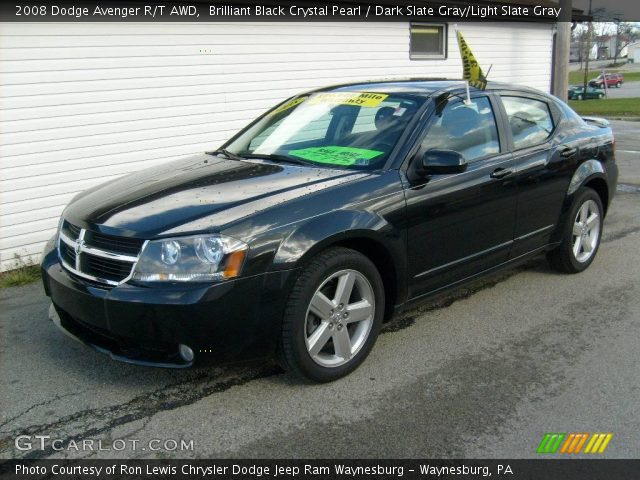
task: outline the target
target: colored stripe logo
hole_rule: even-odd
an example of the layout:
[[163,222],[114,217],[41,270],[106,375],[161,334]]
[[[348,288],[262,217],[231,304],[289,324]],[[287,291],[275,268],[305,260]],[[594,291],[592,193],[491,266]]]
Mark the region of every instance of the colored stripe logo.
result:
[[537,453],[542,454],[553,454],[557,453],[566,454],[578,454],[582,452],[589,454],[604,453],[613,436],[613,433],[546,433],[544,436],[537,449]]

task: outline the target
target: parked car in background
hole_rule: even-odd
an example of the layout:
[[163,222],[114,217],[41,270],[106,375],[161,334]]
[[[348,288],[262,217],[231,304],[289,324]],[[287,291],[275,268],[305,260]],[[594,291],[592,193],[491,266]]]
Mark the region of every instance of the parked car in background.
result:
[[66,333],[115,359],[138,364],[182,368],[196,363],[244,358],[276,358],[284,368],[319,382],[335,380],[356,369],[371,351],[382,324],[396,312],[437,293],[490,272],[545,253],[554,269],[575,274],[588,268],[598,251],[605,214],[617,186],[613,133],[605,120],[581,118],[561,100],[531,88],[490,82],[485,90],[472,89],[467,103],[465,82],[412,79],[340,85],[307,92],[285,101],[257,119],[220,148],[104,183],[76,196],[64,210],[57,232],[46,245],[42,262],[44,290],[51,299],[50,319]]
[[602,89],[599,89],[588,86],[585,94],[585,88],[581,85],[574,85],[569,87],[568,94],[568,98],[571,100],[596,99],[601,99],[604,97],[604,93]]
[[588,85],[595,88],[604,88],[605,82],[607,87],[613,87],[620,88],[624,82],[624,78],[622,74],[618,73],[608,73],[603,76],[602,74],[588,82]]

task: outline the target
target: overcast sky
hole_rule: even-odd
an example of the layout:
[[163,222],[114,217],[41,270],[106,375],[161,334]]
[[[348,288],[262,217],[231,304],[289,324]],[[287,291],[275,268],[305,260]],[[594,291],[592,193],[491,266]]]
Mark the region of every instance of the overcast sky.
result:
[[[592,9],[604,8],[609,16],[612,18],[617,17],[624,21],[640,21],[640,0],[592,0]],[[578,8],[587,13],[589,9],[589,0],[573,0],[572,4],[574,8]]]

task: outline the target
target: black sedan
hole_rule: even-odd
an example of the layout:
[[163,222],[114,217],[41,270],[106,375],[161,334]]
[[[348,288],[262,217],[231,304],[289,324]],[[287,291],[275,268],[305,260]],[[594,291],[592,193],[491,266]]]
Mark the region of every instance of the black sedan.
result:
[[573,274],[589,267],[599,247],[603,223],[617,180],[612,132],[604,120],[581,118],[558,99],[528,88],[492,83],[484,91],[472,89],[469,102],[461,81],[410,80],[342,85],[305,93],[280,104],[248,126],[218,150],[117,179],[79,194],[64,210],[58,230],[45,249],[42,265],[45,290],[52,301],[50,318],[69,335],[119,360],[146,365],[178,367],[243,358],[275,358],[287,369],[317,381],[331,381],[352,372],[370,353],[383,322],[397,311],[463,282],[545,252],[553,268]]

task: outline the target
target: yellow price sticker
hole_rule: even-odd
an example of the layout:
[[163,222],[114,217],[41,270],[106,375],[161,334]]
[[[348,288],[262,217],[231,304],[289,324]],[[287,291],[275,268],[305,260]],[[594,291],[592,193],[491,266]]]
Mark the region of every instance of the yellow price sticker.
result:
[[270,113],[273,115],[280,113],[296,106],[300,104],[305,101],[308,97],[301,97],[292,100],[282,105]]
[[364,93],[352,92],[324,92],[313,95],[309,101],[309,104],[322,104],[320,103],[335,104],[350,105],[366,107],[376,107],[389,96],[388,94],[372,93],[368,92]]

